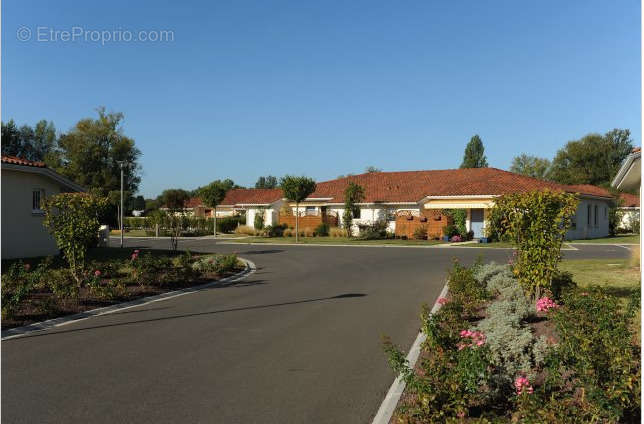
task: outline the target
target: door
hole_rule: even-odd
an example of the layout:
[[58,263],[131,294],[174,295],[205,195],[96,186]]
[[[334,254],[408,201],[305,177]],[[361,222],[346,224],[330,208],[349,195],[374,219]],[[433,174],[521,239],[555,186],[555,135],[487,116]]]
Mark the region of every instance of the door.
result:
[[470,227],[474,234],[474,238],[480,238],[484,236],[483,232],[484,222],[484,209],[471,209],[471,214]]

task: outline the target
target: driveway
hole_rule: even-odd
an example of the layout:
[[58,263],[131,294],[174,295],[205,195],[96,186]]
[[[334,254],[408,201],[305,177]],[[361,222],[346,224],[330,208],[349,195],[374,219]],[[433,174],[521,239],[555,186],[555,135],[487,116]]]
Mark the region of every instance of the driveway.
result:
[[[256,263],[258,271],[236,285],[211,289],[86,320],[20,338],[2,341],[2,422],[104,423],[125,422],[160,423],[196,422],[247,423],[369,423],[395,376],[388,366],[381,345],[381,337],[388,334],[402,349],[408,349],[417,335],[421,303],[433,304],[442,288],[453,257],[470,264],[481,254],[487,260],[506,261],[511,250],[464,248],[404,248],[243,245],[216,244],[213,240],[180,241],[180,247],[194,251],[233,252]],[[579,246],[579,250],[565,252],[568,257],[625,257],[629,251],[619,247]],[[169,241],[126,239],[128,247],[167,247]]]

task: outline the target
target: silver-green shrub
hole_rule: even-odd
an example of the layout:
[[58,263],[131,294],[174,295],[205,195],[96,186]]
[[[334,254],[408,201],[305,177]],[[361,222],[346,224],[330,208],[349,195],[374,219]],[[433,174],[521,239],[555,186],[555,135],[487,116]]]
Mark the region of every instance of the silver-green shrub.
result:
[[479,282],[483,284],[487,284],[490,279],[496,275],[503,272],[510,272],[508,265],[502,265],[491,262],[480,266],[474,269],[474,278]]
[[517,286],[518,282],[510,270],[506,268],[506,269],[496,274],[490,278],[487,284],[487,289],[491,296],[495,296],[499,294],[504,288]]

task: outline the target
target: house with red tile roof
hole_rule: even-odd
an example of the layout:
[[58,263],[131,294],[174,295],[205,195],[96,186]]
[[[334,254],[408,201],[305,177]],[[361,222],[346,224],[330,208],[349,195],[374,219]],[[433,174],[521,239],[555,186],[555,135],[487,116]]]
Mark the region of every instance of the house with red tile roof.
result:
[[2,259],[54,255],[58,253],[58,249],[53,238],[42,225],[44,214],[41,206],[48,196],[64,192],[84,192],[84,188],[49,168],[42,162],[31,161],[11,156],[1,156],[2,201],[1,205],[2,213]]
[[[285,206],[301,216],[332,216],[337,219],[342,216],[344,205],[344,189],[352,182],[364,187],[365,197],[359,205],[358,215],[353,218],[353,227],[387,219],[390,231],[395,231],[395,217],[402,213],[420,215],[434,210],[451,209],[465,209],[467,213],[466,226],[477,237],[484,237],[485,221],[496,197],[506,194],[546,189],[579,194],[580,202],[573,227],[568,234],[569,238],[592,238],[608,236],[608,211],[614,198],[607,190],[589,185],[562,185],[525,176],[494,168],[461,169],[366,173],[318,183],[315,191],[295,211],[295,204],[282,199],[280,189],[268,190],[260,194],[254,190],[232,190],[226,201],[228,207],[251,210],[255,204],[271,216],[270,222],[279,222],[279,210]],[[253,220],[247,217],[247,224],[252,225]]]

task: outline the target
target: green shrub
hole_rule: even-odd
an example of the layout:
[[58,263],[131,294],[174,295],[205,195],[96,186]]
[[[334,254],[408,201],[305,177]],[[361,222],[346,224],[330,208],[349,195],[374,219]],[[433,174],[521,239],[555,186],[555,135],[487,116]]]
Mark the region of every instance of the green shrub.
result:
[[442,214],[450,218],[451,224],[453,228],[450,228],[452,234],[449,234],[450,238],[455,235],[459,235],[463,237],[467,236],[466,222],[467,216],[467,209],[443,209]]
[[96,245],[98,241],[98,233],[100,225],[98,217],[106,208],[108,204],[107,199],[98,197],[84,193],[61,193],[50,197],[44,203],[45,218],[43,224],[53,236],[60,250],[68,263],[73,276],[80,288],[83,270],[85,269],[85,259],[88,249]]
[[608,295],[603,289],[595,288],[584,291],[573,291],[563,295],[564,306],[555,310],[552,318],[560,337],[547,371],[550,377],[549,384],[555,388],[573,387],[577,390],[582,389],[588,401],[596,406],[596,411],[603,420],[615,421],[621,417],[626,423],[632,420],[639,422],[641,381],[640,347],[634,343],[629,327],[633,311],[622,307],[618,298]]
[[425,240],[428,238],[427,227],[423,225],[416,228],[413,233],[413,238],[417,240]]
[[282,237],[287,226],[286,224],[279,224],[272,226],[270,225],[265,227],[264,230],[265,236],[270,237]]
[[218,256],[217,265],[217,273],[228,273],[233,272],[237,270],[239,266],[239,261],[236,254],[230,254],[226,255],[222,255]]
[[472,315],[487,297],[487,293],[485,285],[477,281],[474,277],[474,269],[463,266],[457,261],[454,261],[453,268],[449,271],[448,282],[449,293],[454,300],[462,304],[467,315]]
[[316,236],[320,237],[324,237],[329,235],[329,225],[326,223],[321,223],[315,228],[315,232]]
[[370,224],[358,224],[359,232],[359,239],[364,240],[372,240],[383,239],[387,238],[388,233],[387,232],[388,224],[386,220],[378,220]]
[[160,284],[162,283],[161,274],[171,269],[172,265],[170,259],[166,257],[157,257],[148,252],[141,253],[138,249],[132,252],[130,264],[132,271],[131,278],[141,286]]
[[536,299],[540,298],[541,290],[551,288],[552,279],[557,269],[557,265],[561,258],[560,250],[566,233],[571,224],[571,220],[577,209],[578,199],[575,195],[562,192],[554,192],[545,190],[525,193],[508,194],[495,199],[494,216],[501,217],[490,224],[498,226],[497,231],[504,232],[510,235],[517,246],[517,260],[514,266],[514,270],[521,284],[527,292]]
[[455,225],[451,224],[447,224],[443,229],[443,234],[444,236],[448,236],[450,238],[456,235],[460,235],[458,233],[458,229]]
[[482,284],[487,285],[490,279],[496,275],[503,272],[508,273],[510,272],[508,265],[501,265],[494,262],[490,262],[490,263],[482,265],[474,271],[474,277],[478,282]]
[[260,230],[264,228],[264,212],[263,210],[259,210],[255,215],[254,220],[254,228]]

